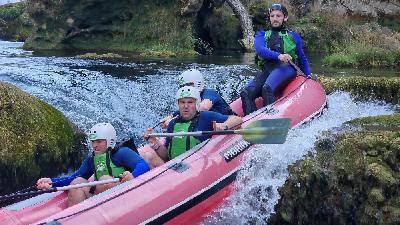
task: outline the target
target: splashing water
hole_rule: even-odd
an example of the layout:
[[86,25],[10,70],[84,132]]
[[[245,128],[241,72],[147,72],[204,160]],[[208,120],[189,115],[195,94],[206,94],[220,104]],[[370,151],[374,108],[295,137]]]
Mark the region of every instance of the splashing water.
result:
[[[56,107],[84,131],[97,122],[111,122],[116,128],[120,138],[127,136],[134,136],[138,142],[142,142],[142,133],[144,128],[154,126],[160,118],[175,110],[175,92],[178,88],[175,79],[183,70],[191,68],[198,68],[204,75],[208,87],[217,89],[229,103],[238,96],[238,92],[250,77],[243,74],[254,74],[254,70],[246,65],[223,65],[188,63],[174,63],[158,61],[150,62],[118,62],[99,60],[91,60],[72,57],[34,57],[31,52],[19,49],[22,43],[0,41],[0,80],[9,82]],[[299,159],[309,151],[313,151],[313,145],[319,135],[323,132],[339,126],[345,122],[355,118],[366,116],[393,114],[393,110],[386,104],[369,102],[363,103],[354,102],[348,93],[336,92],[328,96],[329,107],[321,117],[290,131],[286,143],[281,145],[259,145],[247,154],[242,165],[243,169],[238,174],[235,191],[228,199],[226,204],[205,220],[204,224],[265,224],[279,198],[277,189],[283,185],[287,176],[287,167]]]
[[203,72],[208,87],[218,89],[229,102],[237,96],[236,91],[241,89],[240,85],[244,85],[247,78],[241,74],[252,69],[245,65],[238,65],[222,66],[198,64],[173,64],[161,61],[136,63],[130,62],[119,62],[83,59],[75,57],[33,57],[32,53],[17,48],[23,43],[0,42],[0,80],[9,82],[19,87],[25,91],[53,105],[83,130],[87,130],[94,124],[98,122],[109,122],[114,125],[120,138],[133,135],[138,143],[143,142],[142,135],[145,128],[154,126],[160,119],[176,110],[175,93],[178,88],[175,79],[183,70],[195,67]]
[[259,145],[252,151],[248,152],[242,165],[242,169],[239,173],[235,185],[235,191],[228,199],[224,206],[216,210],[216,212],[205,220],[204,224],[265,224],[271,213],[274,212],[274,207],[280,198],[277,189],[283,185],[288,175],[287,167],[300,159],[310,151],[314,151],[314,143],[320,135],[324,132],[340,126],[345,122],[360,117],[380,115],[389,115],[394,113],[392,107],[378,102],[354,102],[349,94],[344,92],[335,92],[328,96],[328,100],[329,108],[325,110],[322,116],[296,128],[289,132],[286,143],[281,145]]

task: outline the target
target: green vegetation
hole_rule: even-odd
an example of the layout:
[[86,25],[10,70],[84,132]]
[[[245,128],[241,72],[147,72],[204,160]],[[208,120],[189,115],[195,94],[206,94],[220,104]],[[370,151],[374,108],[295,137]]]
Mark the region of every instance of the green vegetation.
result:
[[391,78],[377,77],[334,77],[336,78],[322,76],[318,78],[323,85],[325,90],[328,94],[334,91],[339,90],[346,91],[352,94],[352,95],[356,100],[360,100],[367,101],[372,99],[376,99],[385,101],[389,103],[396,104],[400,104],[400,78],[396,77]]
[[334,53],[331,55],[324,58],[324,63],[334,66],[356,66],[379,67],[391,67],[400,66],[400,33],[393,33],[390,31],[383,28],[376,24],[368,24],[371,26],[367,28],[368,25],[364,25],[356,28],[359,29],[358,33],[354,33],[354,39],[339,53]]
[[93,53],[86,53],[82,55],[80,55],[77,57],[92,59],[120,59],[124,57],[118,54],[110,53],[101,54]]
[[[33,184],[35,180],[41,176],[54,176],[66,171],[70,167],[76,167],[82,157],[81,146],[80,142],[82,137],[81,134],[76,134],[72,125],[60,112],[42,101],[23,92],[11,84],[0,82],[0,142],[2,145],[0,152],[0,167],[2,174],[0,181],[1,193],[8,192]],[[46,170],[46,174],[42,173]]]
[[[176,53],[185,52],[193,52],[193,44],[194,42],[192,24],[181,19],[179,12],[179,1],[149,1],[134,4],[130,1],[126,0],[118,3],[107,1],[85,1],[73,0],[61,4],[57,1],[49,1],[49,4],[41,3],[31,3],[28,12],[38,25],[40,29],[25,43],[24,47],[30,49],[71,49],[94,50],[145,52],[150,54],[153,52],[172,52]],[[61,15],[54,19],[53,16],[57,14]],[[71,14],[65,12],[75,12]]]
[[279,191],[281,198],[275,208],[276,213],[269,219],[268,224],[333,224],[337,225],[346,224],[400,224],[399,188],[400,182],[400,113],[389,116],[360,118],[345,124],[339,132],[327,134],[316,143],[316,154],[299,161],[289,167],[289,176],[284,186]]
[[27,39],[32,32],[33,25],[30,18],[25,12],[26,4],[22,2],[21,3],[9,4],[4,5],[0,7],[0,38],[13,41],[23,41]]
[[354,22],[349,18],[343,17],[339,17],[334,13],[315,12],[310,13],[306,16],[291,20],[289,26],[298,31],[303,38],[305,48],[309,50],[322,52],[328,55],[322,60],[327,65],[339,67],[359,67],[363,66],[372,67],[400,67],[400,32],[396,29],[400,26],[394,22],[392,23],[383,22],[380,24],[391,24],[392,26],[383,26],[377,23],[364,22],[360,21]]
[[[242,37],[241,28],[229,5],[218,1],[210,3],[205,2],[198,12],[183,16],[181,10],[187,2],[178,0],[166,1],[162,0],[148,1],[136,1],[124,0],[116,2],[104,0],[77,0],[61,1],[53,0],[43,1],[27,0],[26,3],[10,4],[0,8],[0,35],[13,40],[24,40],[29,36],[24,45],[24,49],[76,49],[94,52],[138,52],[145,56],[162,56],[173,57],[177,55],[192,55],[196,54],[195,50],[203,54],[211,54],[216,50],[244,50],[239,41]],[[317,51],[328,55],[322,60],[325,64],[337,67],[400,67],[400,24],[397,20],[381,19],[376,22],[367,22],[368,18],[362,19],[354,19],[343,16],[339,16],[334,12],[327,13],[317,6],[307,11],[302,10],[299,4],[295,2],[289,8],[290,17],[288,26],[299,33],[303,39],[303,45],[307,51]],[[254,22],[254,29],[258,30],[266,27],[266,10],[274,1],[247,1],[243,2]],[[31,24],[35,24],[35,31],[31,32]]]

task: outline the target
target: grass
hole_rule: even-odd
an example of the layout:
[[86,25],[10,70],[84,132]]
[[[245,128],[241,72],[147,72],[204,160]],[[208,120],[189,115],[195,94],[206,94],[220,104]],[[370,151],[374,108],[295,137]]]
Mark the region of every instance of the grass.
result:
[[366,46],[359,43],[357,43],[352,46],[348,47],[343,53],[335,53],[328,56],[323,59],[323,63],[336,67],[349,67],[356,66],[379,67],[396,67],[400,66],[400,49],[387,49],[380,47]]

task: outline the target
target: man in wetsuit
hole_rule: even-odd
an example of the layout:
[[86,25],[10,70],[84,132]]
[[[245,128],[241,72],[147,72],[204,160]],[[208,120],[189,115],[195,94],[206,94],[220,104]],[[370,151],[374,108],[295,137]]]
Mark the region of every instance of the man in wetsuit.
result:
[[268,11],[268,16],[270,28],[265,31],[260,31],[255,34],[254,46],[256,54],[256,62],[262,70],[254,79],[250,81],[240,94],[242,101],[242,105],[245,116],[256,111],[255,98],[262,96],[264,102],[264,106],[274,103],[276,94],[284,88],[290,81],[296,77],[296,70],[293,64],[299,66],[306,76],[311,78],[311,71],[306,57],[303,50],[301,37],[296,32],[287,30],[286,25],[288,18],[288,10],[281,4],[273,4]]

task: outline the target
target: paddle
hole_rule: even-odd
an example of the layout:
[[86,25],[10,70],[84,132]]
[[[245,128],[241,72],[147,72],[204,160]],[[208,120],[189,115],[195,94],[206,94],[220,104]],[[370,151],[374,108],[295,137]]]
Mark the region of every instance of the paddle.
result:
[[234,130],[212,131],[183,132],[171,133],[153,133],[149,136],[156,137],[163,137],[186,136],[204,136],[219,135],[238,134],[242,135],[243,139],[251,143],[256,144],[281,144],[285,142],[291,120],[288,118],[284,118],[280,119],[264,119],[255,121],[248,125],[246,128]]
[[113,183],[118,182],[121,180],[118,178],[112,178],[114,179],[109,179],[105,180],[95,181],[87,183],[83,183],[72,185],[65,186],[61,187],[53,187],[49,189],[44,190],[40,190],[24,192],[23,193],[17,192],[18,193],[8,195],[0,196],[0,202],[3,201],[12,199],[17,198],[35,195],[60,191],[63,191],[78,188],[85,187],[94,186],[102,184]]
[[296,64],[291,61],[289,61],[290,66],[291,65],[296,69],[297,73],[301,75],[302,76],[306,77],[307,79],[307,77],[304,73]]
[[[152,129],[154,129],[162,123],[166,122],[168,119],[167,119],[163,118],[165,119],[160,120],[157,124],[152,127]],[[172,117],[170,120],[177,118],[179,115],[175,115],[177,116]]]

